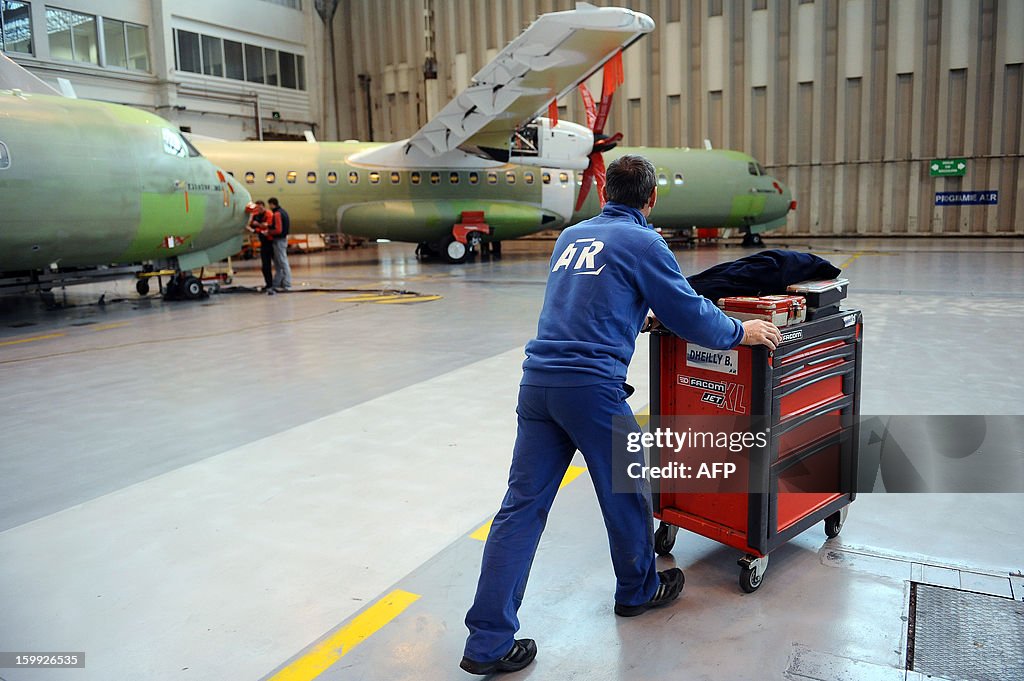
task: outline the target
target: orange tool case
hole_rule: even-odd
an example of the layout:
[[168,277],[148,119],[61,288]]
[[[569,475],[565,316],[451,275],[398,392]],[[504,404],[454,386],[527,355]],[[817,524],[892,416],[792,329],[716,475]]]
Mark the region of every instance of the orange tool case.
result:
[[[652,478],[654,514],[661,522],[655,535],[655,551],[663,556],[671,552],[678,528],[684,528],[746,553],[740,562],[740,587],[750,593],[760,586],[770,552],[813,525],[825,520],[825,533],[830,537],[837,535],[845,518],[847,506],[854,500],[858,453],[857,418],[859,413],[862,333],[862,316],[859,310],[844,310],[836,314],[782,329],[782,342],[773,353],[763,346],[741,346],[729,351],[714,351],[691,344],[663,330],[651,334],[651,414],[670,419],[674,416],[714,416],[747,415],[770,430],[770,435],[746,450],[739,468],[743,492],[685,492]],[[650,466],[655,467],[673,460],[674,451],[650,447]],[[720,362],[707,361],[716,354],[724,356]]]

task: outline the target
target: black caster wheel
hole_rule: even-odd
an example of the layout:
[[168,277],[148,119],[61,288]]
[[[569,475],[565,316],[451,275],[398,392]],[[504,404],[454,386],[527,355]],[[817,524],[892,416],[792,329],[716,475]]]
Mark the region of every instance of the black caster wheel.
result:
[[828,538],[834,538],[839,535],[844,523],[843,515],[841,511],[837,511],[825,519],[824,524],[824,529],[825,533]]
[[758,247],[763,245],[763,239],[761,235],[756,233],[748,233],[743,236],[742,247]]
[[654,545],[655,551],[658,555],[663,556],[670,555],[674,546],[678,528],[662,522],[659,526],[654,535]]
[[148,279],[143,278],[136,281],[136,290],[140,296],[145,296],[149,294],[150,288],[150,284]]
[[751,554],[747,554],[746,556],[738,561],[741,571],[739,577],[739,587],[746,593],[752,593],[758,589],[762,583],[769,559],[768,554],[760,557]]
[[742,590],[746,593],[752,593],[759,588],[763,581],[763,575],[758,574],[756,569],[752,568],[746,568],[741,570],[739,578],[739,584]]
[[202,282],[194,276],[186,276],[181,285],[183,295],[190,300],[195,300],[202,297],[204,291]]

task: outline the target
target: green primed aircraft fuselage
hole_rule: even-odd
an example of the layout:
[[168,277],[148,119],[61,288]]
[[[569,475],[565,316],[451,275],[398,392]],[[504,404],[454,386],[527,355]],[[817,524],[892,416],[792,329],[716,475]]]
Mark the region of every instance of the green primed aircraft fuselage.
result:
[[155,115],[126,106],[0,89],[0,201],[4,211],[0,223],[0,272],[7,273],[52,268],[78,268],[157,261],[180,265],[182,269],[191,269],[228,257],[240,247],[246,217],[243,210],[250,197],[244,186],[190,148],[175,126]]
[[[457,166],[390,167],[359,162],[364,153],[388,145],[351,142],[227,142],[195,140],[204,155],[236,176],[257,199],[278,198],[291,217],[293,231],[308,233],[340,232],[372,238],[411,242],[435,242],[449,233],[464,211],[482,211],[486,222],[494,231],[491,240],[511,239],[545,229],[558,229],[595,215],[600,209],[595,189],[591,191],[580,211],[573,211],[582,171],[491,163],[471,156]],[[606,163],[625,153],[638,153],[652,160],[659,174],[659,197],[650,222],[664,228],[715,227],[745,227],[756,233],[783,225],[792,200],[789,189],[770,176],[748,154],[727,150],[620,148],[605,154]]]

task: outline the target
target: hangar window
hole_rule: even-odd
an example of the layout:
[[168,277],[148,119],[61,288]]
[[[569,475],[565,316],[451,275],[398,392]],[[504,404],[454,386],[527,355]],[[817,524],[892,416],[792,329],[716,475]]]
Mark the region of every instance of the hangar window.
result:
[[0,47],[3,51],[29,54],[33,54],[32,38],[31,7],[29,3],[10,0],[0,0],[0,10],[2,10],[2,31],[0,31]]
[[497,174],[493,172],[487,172],[487,183],[493,185],[497,183]]
[[244,175],[244,179],[247,184],[254,184],[255,180],[255,173],[252,171],[247,171]]
[[666,175],[662,173],[658,175],[657,184],[660,186],[666,186],[668,183],[668,179]]
[[202,55],[203,68],[202,73],[209,75],[220,77],[224,76],[223,50],[222,39],[205,35],[201,35]]
[[470,184],[475,185],[479,183],[479,174],[475,172],[470,172],[468,178]]
[[264,83],[263,52],[260,47],[249,44],[244,44],[244,53],[246,80],[250,82]]
[[369,173],[369,180],[371,184],[378,184],[380,180],[380,173],[375,171]]
[[296,55],[288,52],[280,51],[279,56],[280,84],[284,88],[296,89],[296,70],[295,59]]
[[99,64],[96,16],[60,9],[46,7],[46,18],[51,56],[56,59],[86,63]]
[[276,86],[279,84],[279,74],[278,51],[273,49],[265,48],[264,52],[265,76],[265,82],[267,85]]
[[510,170],[506,172],[506,182],[511,185],[516,183],[516,176],[515,172]]
[[677,172],[674,176],[674,184],[676,185],[680,185],[684,184],[684,179],[682,174],[678,173]]
[[432,185],[436,185],[440,183],[440,174],[435,171],[430,173],[430,182]]
[[534,184],[535,178],[533,172],[525,172],[524,175],[524,180],[526,184],[530,185]]
[[317,182],[317,175],[315,172],[309,171],[306,175],[307,183],[313,184]]
[[236,80],[245,80],[243,52],[243,43],[225,39],[223,42],[224,55],[225,77]]
[[288,171],[286,177],[287,183],[292,184],[296,183],[297,177],[297,171]]
[[265,182],[268,184],[272,184],[276,182],[276,173],[272,171],[268,171],[265,176]]
[[551,176],[550,173],[546,171],[542,173],[542,182],[545,184],[550,184],[551,180]]
[[338,176],[337,172],[333,171],[329,171],[327,174],[327,178],[328,184],[332,185],[336,185],[338,182]]
[[565,184],[567,184],[569,180],[569,175],[565,172],[561,172],[559,175],[559,179],[560,183]]
[[418,171],[413,171],[410,175],[411,184],[415,185],[419,185],[421,181],[421,173]]
[[[174,30],[176,65],[178,70],[299,90],[306,90],[304,56],[292,53],[179,29]],[[100,17],[106,47],[105,52],[109,65],[149,71],[147,27]]]
[[353,171],[348,173],[348,180],[350,184],[358,184],[359,180],[359,176],[358,172]]
[[390,180],[392,184],[400,184],[400,174],[396,171],[392,171],[390,174]]
[[460,174],[457,172],[451,172],[449,178],[451,184],[458,184],[460,180]]

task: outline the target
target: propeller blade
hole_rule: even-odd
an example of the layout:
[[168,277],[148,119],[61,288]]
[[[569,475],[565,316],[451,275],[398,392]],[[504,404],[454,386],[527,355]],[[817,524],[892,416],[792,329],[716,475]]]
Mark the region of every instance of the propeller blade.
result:
[[593,153],[590,156],[590,162],[582,177],[582,183],[575,207],[576,212],[581,209],[586,199],[589,192],[594,174],[594,159],[595,155],[599,157],[599,154]]
[[605,64],[603,76],[602,95],[596,119],[592,129],[595,134],[602,133],[609,114],[614,93],[624,81],[624,75],[622,63],[622,54],[621,50]]
[[558,111],[557,98],[549,104],[548,111],[548,117],[551,122],[550,124],[551,128],[557,127],[558,121]]
[[579,87],[580,93],[584,104],[587,122],[587,127],[592,129],[597,116],[597,112],[594,100],[585,83],[581,83]]
[[602,155],[598,152],[592,156],[591,165],[596,180],[598,196],[601,208],[603,208],[606,202],[605,194],[606,178],[606,170]]

